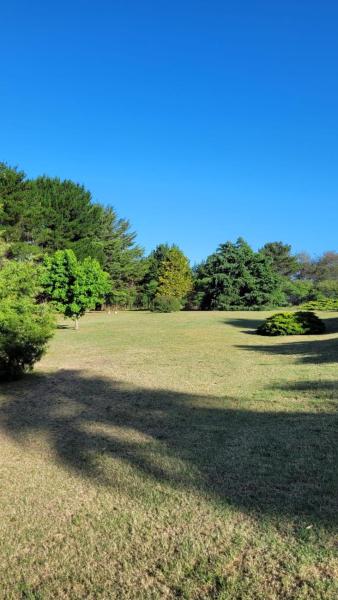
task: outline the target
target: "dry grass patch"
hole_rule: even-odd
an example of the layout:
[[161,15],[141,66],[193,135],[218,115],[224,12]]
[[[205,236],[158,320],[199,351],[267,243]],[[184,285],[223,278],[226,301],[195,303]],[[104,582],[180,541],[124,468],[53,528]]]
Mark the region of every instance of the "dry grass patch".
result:
[[294,599],[337,598],[337,377],[338,339],[335,320],[329,320],[330,333],[318,337],[263,340],[253,332],[263,313],[183,313],[162,315],[132,312],[115,315],[91,314],[84,319],[80,330],[59,329],[48,354],[33,375],[2,387],[0,410],[1,425],[0,490],[1,535],[0,564],[2,598],[147,598]]

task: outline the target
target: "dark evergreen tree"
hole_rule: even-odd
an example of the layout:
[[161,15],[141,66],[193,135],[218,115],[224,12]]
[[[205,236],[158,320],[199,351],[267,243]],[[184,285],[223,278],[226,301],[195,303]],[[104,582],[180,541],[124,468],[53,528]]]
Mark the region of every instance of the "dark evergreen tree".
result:
[[286,276],[288,277],[293,275],[297,272],[298,268],[298,262],[295,256],[291,255],[291,246],[282,242],[272,242],[266,243],[260,251],[263,254],[270,259],[273,266],[274,270],[282,276]]
[[266,306],[279,304],[283,299],[280,289],[280,278],[272,267],[269,259],[262,252],[255,253],[243,239],[239,238],[236,243],[228,242],[219,246],[218,250],[196,269],[195,291],[199,296],[201,309],[218,310],[224,310],[252,308],[258,308]]
[[138,283],[144,274],[143,251],[135,242],[135,233],[131,231],[128,220],[119,219],[113,209],[93,202],[90,192],[80,185],[68,180],[63,181],[57,178],[39,177],[34,180],[27,180],[23,172],[11,168],[4,164],[0,164],[0,190],[1,224],[8,257],[22,260],[36,258],[41,260],[44,254],[53,254],[56,250],[72,249],[80,261],[88,257],[95,258],[110,275],[116,299],[123,299],[123,304],[129,304],[136,294]]

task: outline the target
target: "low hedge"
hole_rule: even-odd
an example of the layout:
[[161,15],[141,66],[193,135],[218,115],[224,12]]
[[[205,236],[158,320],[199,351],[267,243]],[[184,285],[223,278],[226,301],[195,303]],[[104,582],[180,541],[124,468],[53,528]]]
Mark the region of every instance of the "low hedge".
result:
[[328,298],[323,298],[321,299],[313,300],[306,303],[302,305],[302,309],[309,311],[317,310],[322,311],[338,311],[338,299]]
[[151,308],[152,312],[158,312],[167,313],[180,311],[182,307],[181,302],[177,298],[169,296],[157,296],[154,300]]
[[257,332],[258,334],[268,336],[297,335],[322,334],[326,331],[325,325],[322,320],[317,317],[312,311],[298,311],[296,312],[289,312],[277,313],[269,317],[258,327]]

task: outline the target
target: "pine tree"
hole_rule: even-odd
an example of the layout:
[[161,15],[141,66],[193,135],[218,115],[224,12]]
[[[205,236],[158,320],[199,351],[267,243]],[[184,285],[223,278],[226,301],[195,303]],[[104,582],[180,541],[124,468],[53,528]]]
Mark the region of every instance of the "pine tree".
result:
[[210,256],[196,270],[195,293],[199,296],[201,309],[222,310],[230,310],[236,308],[251,308],[279,304],[282,297],[280,291],[280,278],[272,267],[268,258],[261,253],[255,253],[243,239],[239,238],[236,243],[228,242],[220,245],[216,252]]

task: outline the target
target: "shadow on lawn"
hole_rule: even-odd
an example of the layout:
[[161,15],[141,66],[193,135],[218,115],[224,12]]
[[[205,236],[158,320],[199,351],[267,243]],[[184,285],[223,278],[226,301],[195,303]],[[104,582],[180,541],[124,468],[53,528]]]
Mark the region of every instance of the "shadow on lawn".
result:
[[[240,328],[242,333],[253,335],[258,335],[256,332],[259,325],[264,321],[266,317],[262,316],[261,318],[234,318],[230,317],[224,321],[225,324]],[[323,318],[326,326],[326,333],[330,334],[333,333],[338,333],[338,318],[336,317]],[[282,308],[281,310],[276,310],[276,312],[283,312]],[[284,310],[288,313],[288,308]]]
[[225,324],[240,328],[242,333],[249,334],[256,334],[257,328],[264,319],[265,318],[255,318],[251,319],[243,318],[234,318],[230,317],[224,321]]
[[284,338],[285,341],[276,343],[276,338],[269,338],[270,343],[264,344],[241,345],[236,347],[253,352],[257,352],[265,354],[287,355],[291,357],[298,356],[298,362],[306,364],[308,363],[312,364],[333,363],[338,362],[338,338],[306,339],[303,341],[290,341],[291,335]]
[[11,386],[4,386],[7,400],[0,411],[1,426],[21,444],[41,433],[45,434],[60,463],[83,475],[107,486],[124,485],[124,479],[116,476],[116,464],[110,458],[118,458],[152,481],[163,482],[174,487],[196,490],[246,510],[280,516],[284,514],[307,522],[316,520],[327,526],[337,520],[336,496],[338,445],[338,413],[334,411],[313,413],[301,412],[259,412],[226,408],[227,399],[189,395],[174,392],[143,389],[98,377],[89,377],[78,371],[63,370],[47,376],[30,376]]

